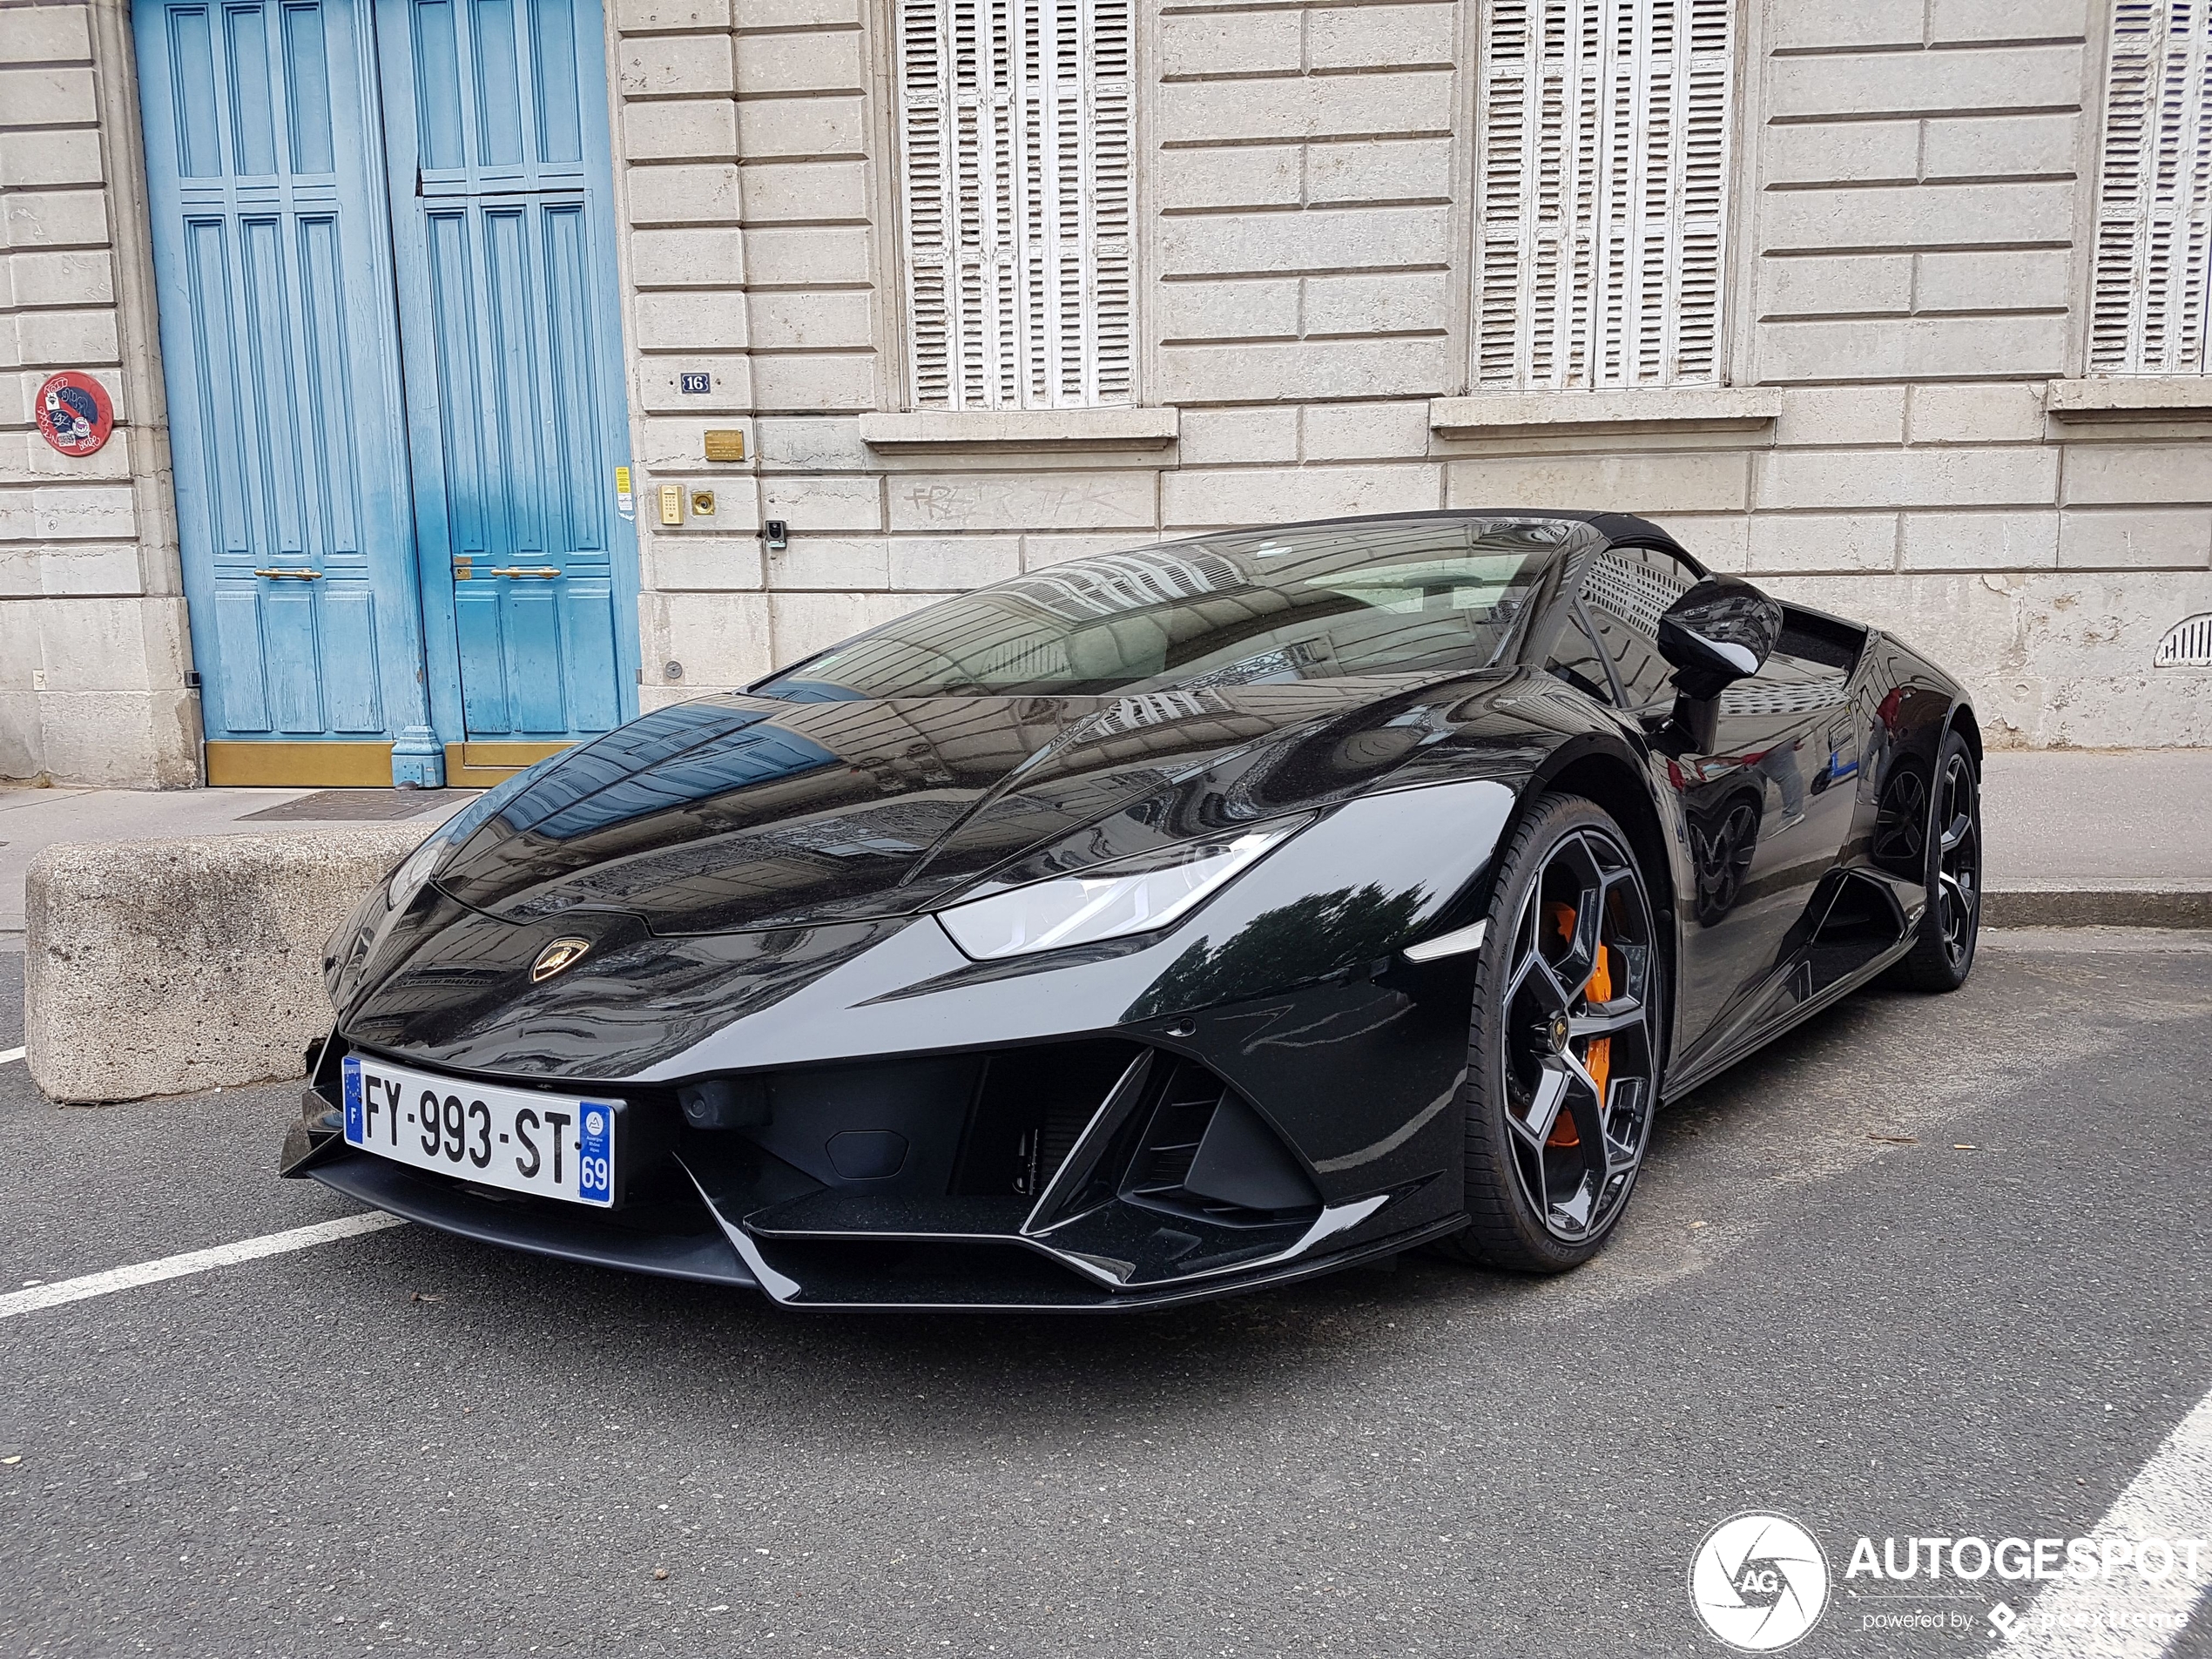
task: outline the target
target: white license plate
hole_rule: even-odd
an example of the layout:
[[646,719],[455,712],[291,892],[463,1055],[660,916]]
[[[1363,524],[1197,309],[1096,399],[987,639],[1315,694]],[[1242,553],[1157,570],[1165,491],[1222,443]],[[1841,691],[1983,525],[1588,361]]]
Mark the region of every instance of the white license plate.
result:
[[345,1140],[364,1151],[490,1186],[602,1207],[614,1204],[618,1103],[542,1093],[425,1074],[358,1055],[343,1060]]

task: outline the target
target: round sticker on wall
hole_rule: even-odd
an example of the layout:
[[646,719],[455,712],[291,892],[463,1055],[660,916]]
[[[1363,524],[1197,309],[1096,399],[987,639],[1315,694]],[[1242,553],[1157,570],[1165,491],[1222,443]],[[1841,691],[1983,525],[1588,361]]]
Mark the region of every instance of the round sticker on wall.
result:
[[38,428],[52,448],[67,455],[88,455],[102,448],[112,432],[114,419],[111,401],[105,388],[91,374],[79,371],[64,371],[51,376],[39,389],[34,404]]

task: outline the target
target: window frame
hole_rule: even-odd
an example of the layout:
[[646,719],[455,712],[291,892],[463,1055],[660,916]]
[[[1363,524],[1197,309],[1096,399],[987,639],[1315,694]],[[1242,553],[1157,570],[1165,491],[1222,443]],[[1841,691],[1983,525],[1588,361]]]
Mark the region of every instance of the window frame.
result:
[[[2212,257],[2208,257],[2199,305],[2199,361],[2195,368],[2102,368],[2094,362],[2100,287],[2098,253],[2103,214],[2103,195],[2121,0],[2111,0],[2097,9],[2097,24],[2084,59],[2084,77],[2094,77],[2094,103],[2085,105],[2076,173],[2088,186],[2080,192],[2075,217],[2074,291],[2080,320],[2067,346],[2080,384],[2138,383],[2148,387],[2162,381],[2175,388],[2197,381],[2212,387]],[[2212,96],[2201,104],[2204,113],[2199,127],[2199,151],[2212,149]],[[2128,332],[2132,339],[2138,333],[2139,319],[2130,316]],[[2090,416],[2107,412],[2093,403],[2086,408]],[[2209,64],[2212,64],[2212,37],[2205,47]],[[2058,411],[2061,420],[2074,412]]]
[[[1546,647],[1541,670],[1587,695],[1594,695],[1615,713],[1627,711],[1625,695],[1612,662],[1608,657],[1577,592],[1565,594],[1560,608],[1566,622],[1562,627],[1554,630]],[[1594,694],[1554,670],[1553,659],[1559,655],[1561,638],[1568,636],[1579,639],[1602,671],[1605,684]]]
[[[1456,156],[1453,327],[1465,331],[1460,365],[1466,396],[1507,398],[1647,396],[1656,401],[1669,394],[1696,395],[1756,385],[1759,242],[1757,217],[1761,146],[1761,82],[1757,71],[1764,60],[1766,7],[1751,0],[1730,0],[1734,37],[1729,138],[1721,192],[1724,216],[1716,281],[1718,314],[1714,333],[1715,375],[1710,379],[1561,388],[1546,384],[1482,382],[1481,286],[1479,244],[1485,175],[1484,78],[1480,66],[1494,0],[1474,0],[1465,9],[1463,73],[1466,86],[1459,100],[1460,117],[1469,136]],[[1631,417],[1609,413],[1608,421]]]
[[[1578,573],[1572,601],[1598,645],[1600,657],[1616,691],[1616,707],[1627,717],[1642,723],[1661,712],[1671,712],[1675,699],[1670,693],[1664,701],[1637,704],[1630,701],[1628,685],[1621,677],[1618,662],[1603,648],[1602,632],[1588,621],[1581,591],[1582,579],[1588,572],[1588,565]],[[1594,555],[1592,559],[1608,552],[1656,555],[1673,560],[1690,575],[1689,588],[1710,578],[1711,571],[1698,560],[1678,547],[1647,539],[1614,541]],[[1619,617],[1620,624],[1647,642],[1655,656],[1659,653],[1656,629],[1647,635],[1630,618]]]
[[[937,447],[967,448],[976,442],[1020,443],[1019,433],[988,432],[979,437],[961,429],[967,423],[982,421],[1042,426],[1077,417],[1071,431],[1054,434],[1055,440],[1090,448],[1081,417],[1097,412],[1155,408],[1145,395],[1157,371],[1145,293],[1146,273],[1155,266],[1149,165],[1154,100],[1152,33],[1157,25],[1155,9],[1140,0],[1128,0],[1130,28],[1128,394],[1112,401],[925,403],[920,398],[913,284],[910,277],[901,0],[876,0],[865,10],[867,31],[882,45],[870,84],[868,128],[882,165],[871,167],[872,234],[882,342],[876,351],[877,409],[954,422],[936,440]],[[1150,440],[1136,445],[1108,432],[1102,448],[1158,447]]]
[[1627,702],[1626,691],[1581,600],[1581,587],[1592,561],[1608,552],[1650,552],[1673,558],[1692,575],[1693,583],[1711,579],[1712,570],[1689,551],[1665,538],[1630,536],[1580,550],[1556,566],[1550,579],[1554,584],[1541,602],[1541,625],[1533,624],[1522,661],[1540,672],[1550,673],[1549,663],[1564,633],[1576,633],[1604,668],[1608,690],[1602,700],[1611,711],[1632,720],[1643,717]]

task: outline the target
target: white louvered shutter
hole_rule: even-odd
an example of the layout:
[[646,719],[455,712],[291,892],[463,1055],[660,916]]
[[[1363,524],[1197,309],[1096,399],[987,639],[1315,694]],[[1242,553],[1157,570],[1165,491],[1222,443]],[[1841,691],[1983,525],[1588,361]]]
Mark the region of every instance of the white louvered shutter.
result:
[[901,198],[913,405],[921,408],[1065,408],[1128,403],[1133,396],[1134,0],[900,0]]
[[1722,378],[1727,214],[1734,119],[1735,0],[1483,0],[1479,121],[1480,150],[1476,227],[1476,385],[1498,388],[1577,389],[1716,383]]
[[2212,232],[2212,133],[2208,133],[2208,77],[2212,77],[2212,8],[2203,0],[2117,0],[2103,136],[2089,359],[2090,372],[2107,375],[2193,374],[2204,372],[2209,233]]

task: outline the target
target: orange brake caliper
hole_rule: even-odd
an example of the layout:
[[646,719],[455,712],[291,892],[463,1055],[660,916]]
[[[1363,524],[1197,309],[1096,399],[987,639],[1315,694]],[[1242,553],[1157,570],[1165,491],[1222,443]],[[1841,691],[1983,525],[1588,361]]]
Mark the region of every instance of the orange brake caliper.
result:
[[[1595,1087],[1600,1104],[1602,1110],[1609,1074],[1610,1038],[1591,1038],[1582,1060]],[[1600,943],[1588,989],[1588,1001],[1598,1002],[1610,1001],[1613,991],[1609,948]],[[1579,1134],[1570,1113],[1561,1112],[1545,1144],[1548,1149],[1571,1150],[1580,1146]],[[1571,906],[1558,904],[1553,907],[1554,921],[1562,939],[1572,941],[1576,914]]]

